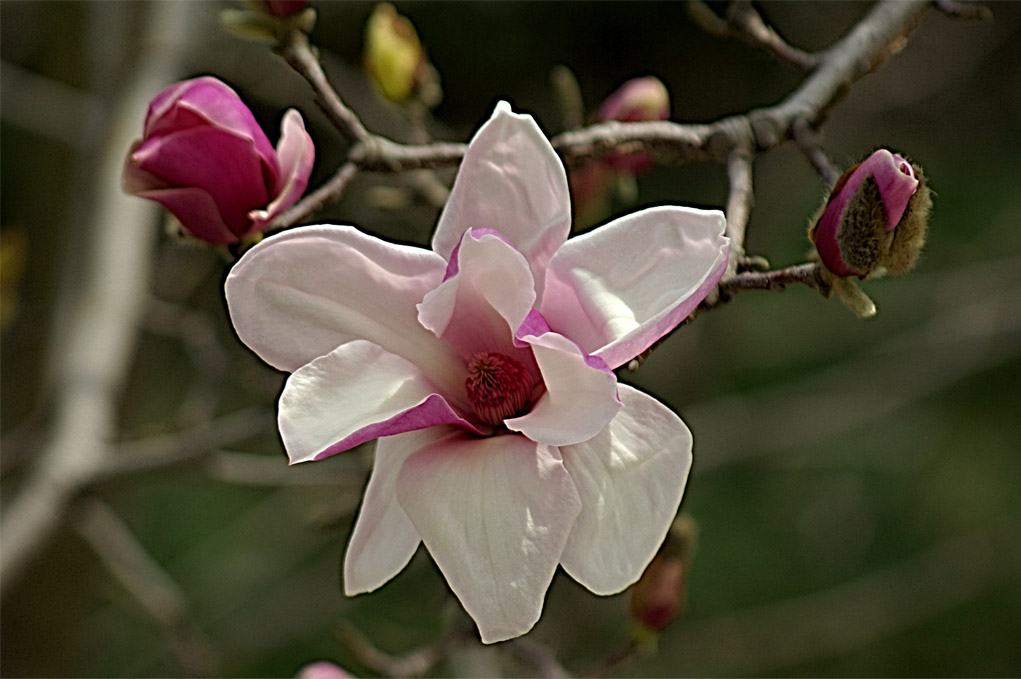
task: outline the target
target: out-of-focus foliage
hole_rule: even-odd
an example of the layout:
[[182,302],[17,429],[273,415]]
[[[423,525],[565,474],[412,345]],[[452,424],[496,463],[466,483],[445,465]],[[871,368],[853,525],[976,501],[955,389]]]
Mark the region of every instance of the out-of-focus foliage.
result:
[[[841,164],[857,161],[879,146],[897,149],[924,167],[936,195],[930,237],[917,271],[907,277],[862,284],[880,308],[875,320],[859,322],[839,304],[798,287],[782,294],[747,292],[678,331],[633,374],[623,376],[677,409],[695,432],[695,467],[682,508],[700,527],[683,616],[659,640],[659,653],[620,670],[634,675],[1017,675],[1021,670],[1020,492],[1021,274],[1021,5],[994,3],[991,23],[954,22],[932,11],[901,53],[852,88],[827,124],[827,148]],[[266,463],[289,484],[242,483],[222,469],[186,468],[108,485],[100,493],[187,596],[193,621],[183,650],[129,597],[75,532],[65,530],[2,607],[3,676],[168,676],[206,671],[221,676],[289,676],[313,659],[330,659],[365,677],[370,674],[338,639],[341,620],[350,621],[387,651],[406,651],[465,621],[425,554],[378,593],[349,600],[340,595],[339,566],[353,514],[351,484],[359,481],[367,449],[324,462],[316,471],[289,468],[275,435],[254,435],[231,450]],[[3,328],[2,407],[4,503],[38,450],[49,395],[47,346],[64,318],[57,293],[85,277],[75,253],[87,237],[75,217],[87,206],[96,141],[89,141],[132,62],[142,3],[2,2],[2,196],[5,266],[8,228],[25,236],[16,317]],[[558,63],[574,69],[590,109],[628,77],[655,74],[671,91],[673,120],[704,121],[780,100],[800,77],[741,43],[706,35],[690,23],[681,3],[401,3],[445,83],[434,134],[464,141],[502,97],[534,115],[550,134],[560,130],[548,73]],[[121,414],[125,439],[178,430],[211,408],[220,413],[273,402],[282,380],[234,340],[220,299],[224,265],[213,252],[183,247],[164,237],[155,253],[154,309],[141,340]],[[214,73],[237,88],[271,135],[288,105],[301,108],[320,152],[312,187],[336,166],[341,142],[313,103],[305,84],[263,46],[243,43],[214,28],[182,76]],[[789,146],[758,158],[747,249],[778,266],[803,261],[809,248],[804,230],[825,189],[798,151]],[[569,670],[581,672],[627,637],[627,596],[598,598],[557,576],[533,638],[554,647]],[[371,129],[400,139],[410,134],[400,113],[379,102],[359,63],[369,3],[322,3],[313,38],[340,93]],[[364,174],[321,220],[354,224],[383,237],[426,244],[438,210],[415,202],[398,212],[382,210],[370,199],[379,184],[396,185],[401,178]],[[794,45],[823,48],[869,9],[862,3],[766,3],[761,11]],[[718,207],[726,200],[726,172],[719,166],[656,167],[638,180],[640,205],[666,201]],[[464,651],[436,669],[442,675],[487,674],[477,655]],[[168,303],[192,312],[183,326]],[[216,5],[196,4],[215,23]]]

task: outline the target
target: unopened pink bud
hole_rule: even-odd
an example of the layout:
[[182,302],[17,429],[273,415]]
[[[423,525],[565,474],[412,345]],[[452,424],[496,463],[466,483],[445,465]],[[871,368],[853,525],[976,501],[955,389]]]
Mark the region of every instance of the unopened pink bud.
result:
[[693,520],[686,516],[679,516],[674,522],[662,546],[632,590],[630,609],[631,618],[648,630],[660,632],[670,626],[683,611],[687,579],[692,560],[697,534],[697,527]]
[[269,222],[297,201],[306,190],[316,151],[299,113],[292,109],[284,114],[280,139],[275,150],[247,107],[230,87],[213,77],[202,77],[173,84],[157,95],[150,104],[142,138],[133,145],[125,161],[122,181],[125,192],[160,202],[193,236],[214,244],[234,244],[263,230]]
[[[650,76],[628,80],[605,100],[600,109],[599,118],[604,121],[615,120],[625,122],[664,120],[668,118],[670,113],[670,103],[669,94],[665,86],[659,79]],[[649,170],[654,164],[653,159],[646,154],[612,154],[607,157],[607,162],[616,170],[634,173],[640,173]]]
[[899,274],[910,270],[916,262],[925,239],[932,196],[919,169],[899,155],[881,148],[864,161],[849,168],[837,181],[809,234],[824,265],[836,275],[861,277],[888,272]]
[[604,121],[615,120],[627,122],[657,120],[666,120],[670,113],[670,103],[669,94],[665,86],[659,79],[649,76],[634,79],[627,81],[605,100],[600,109],[600,119]]

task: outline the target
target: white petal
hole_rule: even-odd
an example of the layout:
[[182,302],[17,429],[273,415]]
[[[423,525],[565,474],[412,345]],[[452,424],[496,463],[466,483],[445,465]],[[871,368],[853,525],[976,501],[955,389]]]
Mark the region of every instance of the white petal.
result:
[[315,226],[292,229],[256,245],[235,265],[226,282],[225,290],[232,321],[242,341],[272,366],[291,372],[342,344],[355,339],[367,339],[421,367],[442,387],[444,373],[460,361],[446,346],[418,324],[415,305],[442,280],[446,265],[443,259],[426,249],[390,244],[346,226]]
[[672,412],[653,398],[623,384],[619,388],[624,408],[599,435],[583,443],[562,448],[563,460],[582,498],[582,511],[573,529],[560,563],[571,576],[596,594],[605,595],[620,592],[639,578],[660,547],[677,512],[692,462],[692,436],[685,424]]
[[478,626],[483,643],[493,643],[526,633],[540,617],[544,597],[555,571],[570,529],[580,508],[579,498],[558,451],[513,434],[488,438],[439,442],[409,457],[398,475],[397,492],[399,501],[457,597]]
[[612,369],[618,367],[646,349],[685,318],[717,283],[726,268],[729,240],[724,236],[725,218],[721,212],[677,207],[657,207],[634,213],[567,242],[557,252],[549,264],[544,292],[539,309],[552,328],[576,341],[586,352],[604,359]]
[[403,569],[413,556],[420,542],[420,537],[397,500],[395,486],[398,473],[408,456],[451,433],[441,426],[378,439],[376,447],[374,465],[347,550],[344,565],[344,592],[349,596],[374,590],[383,585]]
[[601,360],[587,358],[575,343],[554,332],[548,332],[538,336],[525,336],[520,338],[531,346],[547,390],[526,415],[504,421],[510,430],[519,431],[532,440],[551,445],[568,445],[587,440],[602,430],[614,417],[621,407],[617,395],[617,379]]
[[501,102],[490,119],[480,129],[470,143],[457,175],[450,197],[440,217],[432,248],[447,259],[466,229],[492,228],[502,232],[530,263],[537,288],[541,288],[546,265],[552,255],[567,237],[570,227],[570,199],[565,170],[548,141],[531,116],[514,114],[506,103]]
[[[358,340],[346,344],[300,368],[288,378],[280,399],[278,420],[281,436],[292,464],[320,459],[341,452],[371,439],[444,424],[455,424],[479,432],[450,405],[416,366],[368,341]],[[462,394],[461,411],[471,408]]]

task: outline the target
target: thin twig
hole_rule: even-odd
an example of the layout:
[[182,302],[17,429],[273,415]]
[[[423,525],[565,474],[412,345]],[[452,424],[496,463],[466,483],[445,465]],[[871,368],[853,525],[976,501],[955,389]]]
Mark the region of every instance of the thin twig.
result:
[[794,140],[796,144],[828,187],[832,187],[838,179],[840,174],[839,170],[830,159],[823,148],[823,135],[820,128],[812,126],[803,118],[796,121],[793,128]]
[[271,222],[266,231],[270,232],[287,227],[305,221],[320,210],[326,205],[339,199],[357,174],[360,168],[354,163],[349,161],[340,167],[333,177],[317,189],[306,196]]
[[781,63],[809,72],[820,63],[819,55],[808,53],[787,43],[774,29],[767,25],[756,9],[746,0],[737,0],[730,5],[727,11],[726,23],[730,34],[750,45],[767,53]]
[[753,176],[753,160],[751,150],[744,146],[734,147],[728,156],[727,165],[729,184],[729,195],[725,213],[726,217],[726,234],[730,240],[729,261],[725,276],[736,276],[739,263],[744,257],[745,252],[744,245],[746,227],[754,201]]
[[526,637],[520,637],[503,646],[519,659],[532,667],[538,672],[538,676],[548,679],[569,679],[573,675],[565,669],[556,658],[552,648]]
[[309,82],[317,96],[317,102],[340,132],[351,140],[357,142],[363,141],[369,137],[369,133],[360,120],[343,102],[328,80],[319,60],[314,53],[305,33],[296,30],[289,33],[287,42],[277,47],[276,51],[300,74]]
[[186,594],[139,542],[112,508],[97,499],[88,499],[79,506],[74,526],[113,576],[138,603],[140,607],[168,633],[175,658],[185,675],[208,676],[214,673],[218,663],[213,643],[199,631],[198,626],[191,618]]
[[102,465],[96,467],[88,479],[83,479],[82,483],[89,487],[111,482],[121,478],[193,463],[211,454],[218,448],[260,435],[276,431],[276,420],[272,410],[261,407],[254,407],[229,414],[186,430],[120,444],[114,448]]
[[475,636],[474,627],[462,627],[442,637],[432,644],[420,648],[400,656],[393,656],[379,649],[359,630],[348,621],[341,621],[339,632],[342,639],[356,656],[360,662],[376,672],[389,677],[417,677],[426,675],[433,667],[459,648],[473,640]]
[[829,293],[830,285],[827,280],[821,265],[817,263],[805,263],[799,265],[777,270],[762,272],[743,272],[723,279],[719,285],[720,299],[716,304],[703,304],[704,307],[711,308],[729,300],[736,292],[743,290],[757,290],[782,291],[790,284],[801,284],[818,291],[824,295]]
[[[819,126],[828,110],[853,82],[875,69],[891,53],[890,44],[901,40],[915,27],[930,0],[888,0],[877,5],[848,34],[824,53],[819,63],[798,89],[777,105],[718,120],[711,124],[685,124],[668,121],[621,122],[609,121],[562,133],[550,139],[553,146],[568,162],[601,156],[611,152],[624,153],[641,152],[653,155],[661,162],[683,163],[708,159],[726,162],[732,150],[749,143],[748,130],[754,151],[768,150],[794,137],[794,125],[802,119]],[[340,196],[356,170],[348,166],[353,163],[358,169],[377,172],[395,172],[457,165],[466,153],[467,144],[443,142],[415,145],[402,144],[367,132],[352,112],[344,106],[327,81],[318,62],[302,38],[280,49],[290,64],[310,81],[337,126],[358,143],[350,150],[347,161],[327,185],[305,197],[271,224],[271,231],[298,223]]]
[[76,289],[75,314],[65,325],[54,384],[59,385],[52,433],[46,446],[38,453],[36,465],[5,508],[0,534],[0,593],[6,595],[27,571],[31,563],[63,521],[85,482],[106,460],[117,429],[117,396],[127,375],[144,306],[155,229],[142,228],[154,222],[155,208],[147,202],[132,200],[119,190],[124,151],[135,137],[138,111],[145,109],[153,91],[158,91],[173,76],[187,51],[187,42],[198,38],[199,28],[188,24],[195,15],[191,7],[174,3],[157,3],[147,6],[147,30],[137,71],[126,84],[111,120],[109,143],[96,167],[97,205],[88,222],[87,234],[89,274],[86,284]]

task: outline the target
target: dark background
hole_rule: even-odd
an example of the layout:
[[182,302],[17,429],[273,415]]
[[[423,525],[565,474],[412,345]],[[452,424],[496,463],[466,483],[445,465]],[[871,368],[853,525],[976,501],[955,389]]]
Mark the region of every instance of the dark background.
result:
[[[682,507],[700,526],[685,615],[659,639],[659,652],[619,671],[637,676],[716,675],[1015,675],[1021,672],[1021,499],[1019,403],[1021,372],[1021,4],[991,2],[992,22],[955,21],[931,10],[901,53],[853,87],[826,125],[827,150],[843,165],[883,145],[905,153],[924,168],[936,193],[929,243],[919,269],[905,278],[865,283],[880,313],[863,323],[838,303],[799,286],[782,294],[750,292],[686,325],[625,380],[652,392],[681,414],[695,433],[695,464]],[[350,621],[388,652],[411,650],[466,620],[425,551],[380,592],[347,600],[340,592],[339,573],[367,451],[245,482],[198,467],[122,481],[100,492],[190,602],[191,626],[170,635],[140,609],[76,533],[65,529],[2,606],[2,673],[6,676],[175,676],[201,670],[224,676],[291,676],[304,662],[325,657],[369,677],[337,635],[342,620]],[[0,3],[3,70],[2,124],[3,332],[2,359],[3,501],[7,503],[44,439],[54,385],[47,379],[64,290],[81,285],[79,257],[105,119],[139,52],[138,33],[147,3],[21,2]],[[576,73],[589,110],[628,77],[656,74],[671,91],[673,120],[701,122],[775,103],[797,86],[802,76],[735,40],[708,36],[691,22],[682,3],[422,3],[397,4],[414,23],[442,80],[445,96],[434,112],[437,137],[466,141],[500,98],[533,115],[551,135],[561,130],[548,72],[563,63]],[[235,341],[221,301],[222,259],[162,236],[154,252],[153,316],[143,329],[120,413],[124,440],[176,430],[196,417],[272,402],[283,380]],[[213,73],[236,87],[274,141],[283,109],[297,105],[310,123],[318,154],[313,186],[330,175],[345,150],[298,77],[264,47],[235,39],[216,26],[217,3],[194,3],[202,32],[181,76]],[[745,247],[779,266],[805,261],[807,224],[825,187],[790,143],[755,160],[755,200]],[[568,669],[580,673],[627,639],[626,595],[599,599],[559,573],[531,638],[551,646]],[[322,3],[314,37],[337,89],[370,129],[401,139],[409,133],[402,114],[378,101],[358,67],[368,3]],[[399,186],[395,177],[363,174],[321,220],[354,224],[385,237],[426,244],[438,210],[414,201],[398,212],[379,208],[378,186]],[[867,3],[763,3],[761,12],[789,42],[810,50],[826,47],[869,10]],[[639,203],[725,204],[727,185],[723,167],[658,167],[639,179]],[[441,676],[493,674],[492,653],[470,647],[434,669]],[[253,434],[230,450],[286,466],[276,435]],[[180,333],[157,322],[166,302],[191,310],[203,334]]]

